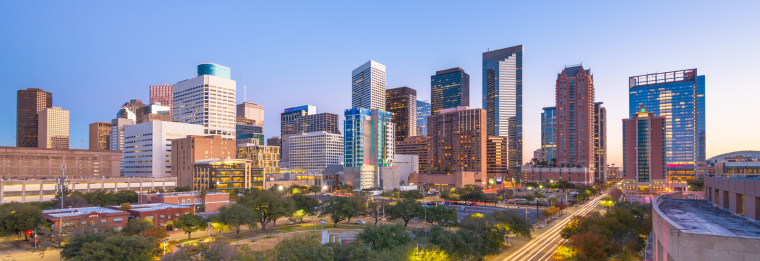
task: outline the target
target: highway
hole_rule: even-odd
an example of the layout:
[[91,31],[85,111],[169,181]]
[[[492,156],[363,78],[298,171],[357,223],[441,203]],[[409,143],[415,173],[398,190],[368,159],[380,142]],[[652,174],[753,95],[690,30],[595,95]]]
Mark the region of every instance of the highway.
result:
[[551,260],[551,257],[556,250],[558,243],[565,239],[560,238],[560,231],[576,216],[583,216],[591,212],[598,205],[600,200],[607,195],[606,193],[599,196],[579,207],[580,208],[564,219],[555,223],[553,227],[538,236],[503,260],[516,261],[538,261]]

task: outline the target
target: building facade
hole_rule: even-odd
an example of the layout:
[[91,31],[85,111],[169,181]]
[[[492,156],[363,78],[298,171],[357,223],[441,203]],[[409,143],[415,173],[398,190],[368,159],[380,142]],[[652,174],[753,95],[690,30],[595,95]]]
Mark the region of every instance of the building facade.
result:
[[312,115],[316,114],[316,107],[311,105],[302,105],[304,106],[299,106],[285,109],[281,114],[281,135],[300,133],[299,132],[296,127],[296,119],[306,115]]
[[196,135],[187,135],[187,136],[174,139],[171,140],[171,151],[170,155],[171,165],[171,176],[177,177],[179,185],[185,187],[190,187],[192,183],[193,163],[200,160],[213,159],[228,159],[236,157],[236,144],[232,141],[223,139],[217,135],[198,136]]
[[[507,149],[508,141],[508,137],[494,136],[487,136],[486,141],[486,162],[487,186],[490,187],[506,185],[507,181],[512,181],[512,177],[510,175],[508,163],[508,153]],[[514,178],[519,179],[519,176],[516,174]]]
[[378,109],[354,108],[345,111],[344,134],[344,172],[347,177],[346,179],[353,184],[354,189],[365,189],[382,186],[381,181],[381,176],[382,168],[392,166],[393,158],[395,151],[394,125],[392,120],[393,113]]
[[439,114],[428,116],[428,167],[434,171],[441,172],[449,172],[458,171],[486,173],[487,157],[486,111],[480,108],[472,109],[468,107],[459,107],[457,108],[443,109]]
[[25,90],[18,90],[17,93],[16,138],[17,136],[16,145],[18,147],[38,147],[39,145],[38,137],[39,133],[39,113],[44,110],[53,106],[52,103],[52,93],[43,91],[42,89],[34,88],[28,88]]
[[171,116],[171,111],[173,99],[173,85],[169,84],[166,85],[162,84],[160,85],[150,85],[149,91],[150,99],[150,104],[155,104],[157,103],[170,109],[169,115]]
[[264,145],[264,127],[262,126],[256,125],[256,121],[244,117],[238,116],[236,119],[236,138],[237,142],[250,143],[251,140],[256,140],[254,141],[261,145]]
[[352,108],[379,109],[386,109],[386,66],[372,60],[371,60],[352,71]]
[[39,148],[65,149],[69,149],[69,120],[70,115],[68,110],[64,110],[59,107],[50,107],[39,112],[38,136]]
[[329,165],[343,164],[343,135],[331,133],[324,131],[293,134],[289,139],[289,168],[293,169],[310,170],[323,170]]
[[405,185],[409,184],[409,175],[412,173],[420,173],[420,163],[418,155],[405,155],[396,153],[394,156],[394,161],[393,165],[399,168],[399,173],[400,185]]
[[427,116],[431,115],[431,104],[426,101],[417,101],[416,125],[417,129],[417,136],[427,136]]
[[141,123],[149,121],[157,120],[172,121],[171,114],[171,107],[164,105],[160,103],[152,103],[150,104],[136,109],[135,114],[137,121],[137,123]]
[[18,179],[28,178],[31,179],[50,178],[61,177],[62,171],[62,165],[66,165],[65,174],[70,177],[120,177],[119,165],[121,157],[121,151],[86,150],[74,149],[53,149],[18,147],[0,147],[0,174],[1,178]]
[[551,183],[559,181],[565,181],[578,186],[590,186],[594,185],[594,171],[592,168],[584,167],[537,167],[526,165],[522,167],[522,172],[521,185],[529,182],[542,183]]
[[266,145],[271,146],[276,146],[280,147],[281,145],[281,141],[282,141],[281,137],[277,136],[275,136],[268,139]]
[[386,111],[393,113],[392,121],[395,127],[395,133],[396,141],[402,141],[408,137],[417,136],[416,119],[417,109],[416,90],[408,87],[401,87],[397,88],[386,90]]
[[151,193],[138,194],[140,204],[169,204],[185,206],[193,206],[197,212],[214,212],[219,210],[223,206],[229,206],[229,193],[217,192],[208,191],[204,193],[200,191],[190,191],[186,192]]
[[252,125],[264,126],[264,106],[260,105],[256,103],[248,102],[247,101],[237,105],[237,111],[236,116],[245,118],[254,121]]
[[125,226],[128,221],[129,213],[125,211],[101,207],[85,207],[81,208],[55,209],[42,210],[42,217],[51,223],[51,227],[53,231],[69,230],[83,226],[92,226],[97,224],[101,224],[119,231]]
[[552,159],[557,160],[557,112],[556,107],[544,107],[541,116],[541,142],[542,158],[538,159],[550,163],[552,162]]
[[110,150],[110,141],[111,123],[105,122],[97,122],[89,124],[89,139],[88,148],[91,150]]
[[[182,216],[190,214],[196,214],[194,206],[168,204],[164,203],[153,203],[151,204],[137,204],[131,205],[131,208],[127,210],[132,218],[139,220],[149,220],[153,222],[154,226],[169,227],[172,221],[178,220]],[[111,209],[118,209],[120,206],[112,206]]]
[[[112,177],[98,176],[92,176],[87,178],[72,178],[70,183],[67,187],[71,192],[76,191],[84,193],[94,192],[100,190],[116,193],[123,190],[142,192],[156,191],[159,190],[164,191],[176,188],[176,178],[172,177],[164,178],[123,178],[116,176]],[[42,202],[54,200],[57,194],[55,176],[47,176],[46,179],[40,179],[38,175],[37,179],[6,179],[0,180],[0,202],[3,203],[17,202],[21,203],[32,202]],[[69,177],[75,176],[71,168],[67,168],[66,176]],[[61,177],[60,172],[60,166],[54,166],[59,169],[57,177]]]
[[437,71],[436,74],[431,76],[431,114],[434,115],[438,114],[443,109],[454,108],[462,106],[470,106],[470,96],[469,75],[462,69],[458,67],[445,70]]
[[557,166],[576,166],[591,167],[595,166],[594,134],[595,112],[595,103],[594,78],[590,69],[584,69],[582,65],[565,67],[557,76],[555,88],[557,116]]
[[226,191],[256,188],[261,189],[264,187],[264,170],[260,168],[252,168],[250,160],[238,159],[210,159],[197,161],[193,165],[193,179],[191,189],[199,191],[204,189],[209,190]]
[[482,53],[482,73],[483,107],[487,112],[487,135],[508,137],[508,158],[510,171],[519,172],[523,162],[522,108],[523,68],[523,57],[524,49],[522,45]]
[[172,144],[171,140],[183,138],[189,135],[204,135],[204,129],[202,125],[161,121],[154,121],[134,125],[126,126],[124,133],[125,138],[124,145],[124,151],[123,176],[138,177],[166,177],[172,175]]
[[629,114],[636,113],[640,106],[646,106],[650,112],[657,116],[665,116],[665,120],[667,149],[666,158],[667,173],[670,178],[677,179],[690,179],[697,178],[700,170],[705,168],[705,144],[706,140],[705,121],[705,75],[697,75],[697,69],[689,69],[676,71],[629,77]]
[[623,191],[627,194],[636,194],[653,195],[665,192],[669,184],[668,176],[665,165],[666,161],[666,138],[665,117],[659,116],[649,112],[646,106],[641,106],[638,112],[634,113],[631,119],[623,119],[623,168],[624,172],[623,185]]
[[274,146],[257,145],[249,143],[250,144],[239,144],[236,148],[236,159],[248,160],[252,167],[257,169],[261,169],[267,173],[273,172],[280,168],[280,163],[279,158],[281,154],[280,151],[280,147]]
[[419,168],[422,172],[428,172],[428,136],[416,136],[407,138],[403,141],[397,141],[395,149],[397,154],[404,155],[414,155],[418,156]]
[[199,64],[198,68],[199,76],[179,82],[173,86],[173,98],[172,109],[174,122],[198,125],[203,127],[203,134],[219,135],[226,139],[235,140],[235,120],[236,82],[230,79],[230,68],[215,64]]
[[594,159],[595,179],[597,183],[603,183],[607,181],[605,175],[607,172],[607,146],[606,139],[607,141],[606,124],[606,108],[602,107],[603,102],[595,102],[594,125]]

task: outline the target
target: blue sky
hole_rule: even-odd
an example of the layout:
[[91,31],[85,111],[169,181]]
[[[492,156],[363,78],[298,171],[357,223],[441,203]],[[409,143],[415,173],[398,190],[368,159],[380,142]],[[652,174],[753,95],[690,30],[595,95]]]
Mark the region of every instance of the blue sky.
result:
[[307,104],[316,105],[319,112],[342,114],[350,105],[350,71],[371,59],[387,65],[387,88],[408,86],[416,89],[421,100],[430,98],[429,77],[438,70],[459,66],[471,75],[471,107],[481,107],[481,52],[522,44],[525,48],[524,84],[524,153],[526,162],[540,145],[540,108],[554,105],[554,79],[564,65],[582,63],[591,68],[596,80],[596,101],[603,101],[608,111],[609,162],[621,165],[621,119],[628,117],[627,80],[629,76],[697,67],[707,80],[707,156],[738,150],[760,149],[759,86],[756,74],[760,69],[760,29],[759,2],[709,1],[539,1],[378,1],[288,1],[168,1],[86,2],[16,1],[6,3],[0,11],[0,67],[4,80],[0,90],[0,134],[0,146],[13,146],[15,134],[16,90],[31,87],[53,92],[55,105],[71,111],[71,148],[80,148],[87,139],[88,123],[111,120],[121,105],[131,99],[148,100],[148,85],[175,82],[193,77],[198,63],[215,62],[232,68],[232,78],[238,82],[238,103],[243,101],[243,74],[247,75],[247,100],[266,106],[266,137],[279,135],[279,114],[284,108]]

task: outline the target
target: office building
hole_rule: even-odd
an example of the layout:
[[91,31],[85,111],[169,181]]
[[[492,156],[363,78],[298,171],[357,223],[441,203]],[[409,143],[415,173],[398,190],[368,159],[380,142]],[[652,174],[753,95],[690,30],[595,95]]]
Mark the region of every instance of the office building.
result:
[[303,116],[308,115],[312,115],[316,114],[316,107],[311,105],[304,105],[285,109],[283,113],[281,113],[281,135],[300,133],[296,128],[296,124],[295,120]]
[[595,103],[594,78],[590,69],[584,69],[582,65],[567,66],[557,75],[556,84],[557,134],[557,166],[582,166],[591,168],[595,166],[594,160],[595,156],[594,126],[595,120]]
[[39,145],[38,137],[39,133],[39,121],[38,114],[45,109],[52,107],[52,93],[43,91],[42,89],[34,88],[28,88],[25,90],[17,90],[17,112],[16,119],[17,123],[16,128],[16,147],[38,147]]
[[133,125],[137,122],[132,119],[120,118],[116,118],[111,121],[110,144],[109,142],[110,150],[120,151],[124,151],[124,128],[127,126]]
[[88,148],[91,150],[110,150],[110,143],[111,123],[105,122],[97,122],[89,124],[89,142]]
[[204,129],[202,125],[173,122],[159,121],[153,121],[144,123],[126,126],[124,133],[124,151],[123,176],[136,177],[166,177],[172,175],[172,144],[171,140],[183,138],[189,135],[204,135]]
[[264,106],[254,103],[246,101],[240,104],[237,104],[237,111],[236,116],[245,118],[253,121],[253,125],[264,126]]
[[385,73],[386,69],[385,65],[379,63],[371,60],[352,71],[352,108],[379,109],[386,109],[386,77]]
[[316,113],[316,107],[308,105],[288,109],[283,113],[281,114],[283,119],[281,129],[282,140],[281,141],[281,159],[283,167],[288,167],[289,157],[289,137],[298,134],[324,131],[329,133],[340,134],[339,127],[339,119],[338,115],[330,113]]
[[705,162],[705,75],[697,75],[697,69],[682,70],[629,77],[629,114],[636,113],[639,106],[646,106],[650,112],[656,116],[665,116],[665,122],[667,151],[666,164],[668,177],[675,179],[693,179],[698,177],[699,170],[704,170]]
[[277,136],[275,136],[268,139],[266,145],[271,146],[276,146],[280,147],[281,145],[281,137]]
[[431,96],[432,100],[431,107],[431,114],[436,115],[443,109],[460,107],[461,106],[470,106],[469,99],[470,101],[469,76],[463,69],[457,67],[445,70],[437,71],[435,75],[431,76]]
[[396,141],[402,141],[408,137],[417,136],[416,131],[416,113],[417,115],[416,106],[417,102],[416,97],[416,90],[408,87],[401,87],[397,88],[386,90],[386,111],[393,113],[392,121],[395,127],[395,133]]
[[383,181],[388,180],[384,175],[387,167],[392,166],[395,150],[394,125],[391,120],[393,113],[378,109],[354,108],[345,111],[344,134],[344,182],[353,186],[355,190],[383,187]]
[[607,145],[606,141],[607,137],[606,128],[606,108],[602,107],[602,102],[596,102],[594,108],[594,158],[595,180],[598,184],[607,182],[605,176],[607,164]]
[[288,168],[306,170],[323,170],[329,165],[333,165],[342,164],[343,160],[343,135],[331,133],[324,131],[294,134],[289,137],[289,155]]
[[143,114],[138,120],[138,123],[150,122],[151,121],[172,121],[172,116],[168,114],[156,114],[151,113],[147,114]]
[[[286,168],[281,168],[271,173],[266,173],[265,182],[265,187],[268,188],[277,185],[286,184],[290,181],[303,182],[301,183],[290,183],[292,184],[296,184],[308,186],[322,186],[323,182],[323,175],[324,169],[316,170],[290,169]],[[322,191],[327,191],[323,187]],[[284,186],[289,188],[289,185]]]
[[239,190],[256,188],[257,189],[263,189],[264,185],[264,170],[260,168],[256,168],[252,167],[251,161],[243,159],[207,159],[193,162],[193,180],[191,189],[198,191],[202,190],[231,191],[235,189]]
[[519,172],[523,161],[522,111],[523,65],[523,55],[524,49],[522,45],[510,47],[483,53],[482,84],[483,96],[482,100],[483,104],[482,108],[487,111],[487,135],[508,137],[508,164],[511,172]]
[[38,136],[39,148],[65,149],[69,149],[69,111],[61,109],[60,107],[50,107],[39,112]]
[[533,159],[535,159],[539,161],[541,161],[543,159],[542,150],[540,149],[538,149],[533,152]]
[[521,170],[522,176],[520,181],[523,185],[528,182],[539,183],[548,183],[548,184],[559,181],[563,181],[580,186],[590,186],[594,185],[594,170],[587,167],[537,167],[528,165],[524,165]]
[[541,161],[545,161],[550,164],[554,158],[555,162],[557,159],[557,112],[556,107],[544,107],[541,116],[541,142],[542,158],[538,159]]
[[397,141],[395,149],[397,155],[414,155],[418,156],[419,168],[422,172],[428,172],[428,136],[416,136],[414,137],[409,137],[401,141]]
[[417,126],[417,136],[427,136],[427,116],[431,115],[431,106],[429,102],[425,101],[417,101],[416,128]]
[[221,138],[221,136],[215,135],[198,136],[194,135],[188,135],[184,137],[171,140],[171,176],[177,177],[179,186],[188,187],[192,186],[192,167],[194,162],[207,159],[230,159],[236,157],[236,146],[235,142]]
[[171,112],[173,97],[173,85],[169,84],[163,84],[159,85],[150,85],[150,89],[149,93],[150,97],[150,104],[155,104],[157,103],[167,107],[170,109],[169,115],[171,116]]
[[[139,119],[141,115],[138,115],[138,114],[142,108],[146,106],[140,99],[132,99],[128,102],[127,102],[121,106],[121,108],[117,113],[117,118],[125,118],[132,119],[133,116],[135,120]],[[124,110],[126,109],[127,111]]]
[[87,177],[120,177],[119,167],[121,155],[120,151],[87,150],[73,149],[54,149],[19,147],[0,147],[0,177],[10,179],[36,179],[61,177],[62,171],[62,164],[67,166],[65,172],[66,176]]
[[441,110],[439,114],[428,116],[428,167],[437,172],[446,172],[450,173],[454,171],[485,173],[487,164],[486,157],[487,140],[486,129],[486,111],[480,108],[472,109],[468,107],[459,107]]
[[[488,136],[486,140],[486,170],[488,182],[487,183],[487,187],[501,187],[512,183],[508,183],[507,181],[511,182],[512,178],[510,175],[508,163],[508,152],[507,150],[508,138],[499,136]],[[520,177],[517,175],[512,175],[516,178]]]
[[280,163],[279,159],[280,155],[280,147],[274,146],[259,145],[252,143],[245,144],[237,144],[235,155],[237,159],[248,160],[253,168],[261,169],[267,173],[271,173],[280,168]]
[[335,134],[340,134],[339,125],[339,118],[337,114],[327,113],[320,113],[314,114],[305,115],[294,120],[295,128],[296,133],[287,133],[287,134],[310,133],[308,132],[324,131]]
[[669,184],[668,176],[665,168],[666,156],[666,147],[665,138],[666,134],[665,121],[665,117],[655,115],[647,110],[647,106],[640,106],[639,112],[633,114],[631,119],[623,119],[623,167],[624,171],[623,186],[623,191],[627,194],[634,194],[653,195],[665,192]]
[[250,119],[243,117],[238,116],[236,119],[236,141],[240,143],[252,143],[254,141],[260,145],[264,145],[264,130],[263,126],[257,126],[255,120]]
[[440,191],[449,190],[455,188],[463,188],[470,186],[486,187],[486,177],[485,173],[479,172],[455,171],[449,174],[443,173],[438,174],[426,173],[428,174],[414,173],[410,174],[409,179],[409,184],[413,184],[426,191],[433,189]]
[[171,114],[171,107],[166,106],[160,103],[153,103],[136,109],[135,113],[138,123],[141,123],[149,121],[157,120],[172,121]]
[[173,86],[172,118],[175,122],[199,125],[203,127],[203,134],[220,135],[223,139],[235,140],[235,118],[236,82],[230,79],[230,68],[215,64],[198,64],[198,71],[199,76],[179,82]]
[[394,156],[394,160],[393,165],[399,169],[399,173],[400,185],[405,185],[409,184],[409,175],[412,173],[420,173],[420,163],[418,155],[405,155],[396,153]]

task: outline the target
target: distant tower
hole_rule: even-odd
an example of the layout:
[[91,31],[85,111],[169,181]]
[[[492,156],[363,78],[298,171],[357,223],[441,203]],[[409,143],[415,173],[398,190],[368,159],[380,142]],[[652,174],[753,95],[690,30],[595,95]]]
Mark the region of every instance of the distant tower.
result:
[[29,88],[25,90],[17,90],[17,129],[16,134],[17,138],[16,145],[18,147],[39,147],[38,137],[39,113],[47,108],[52,107],[52,93],[43,91],[42,89],[34,88]]
[[353,70],[352,75],[352,108],[378,109],[385,110],[386,106],[386,77],[385,73],[386,67],[382,64],[371,60],[366,63]]

